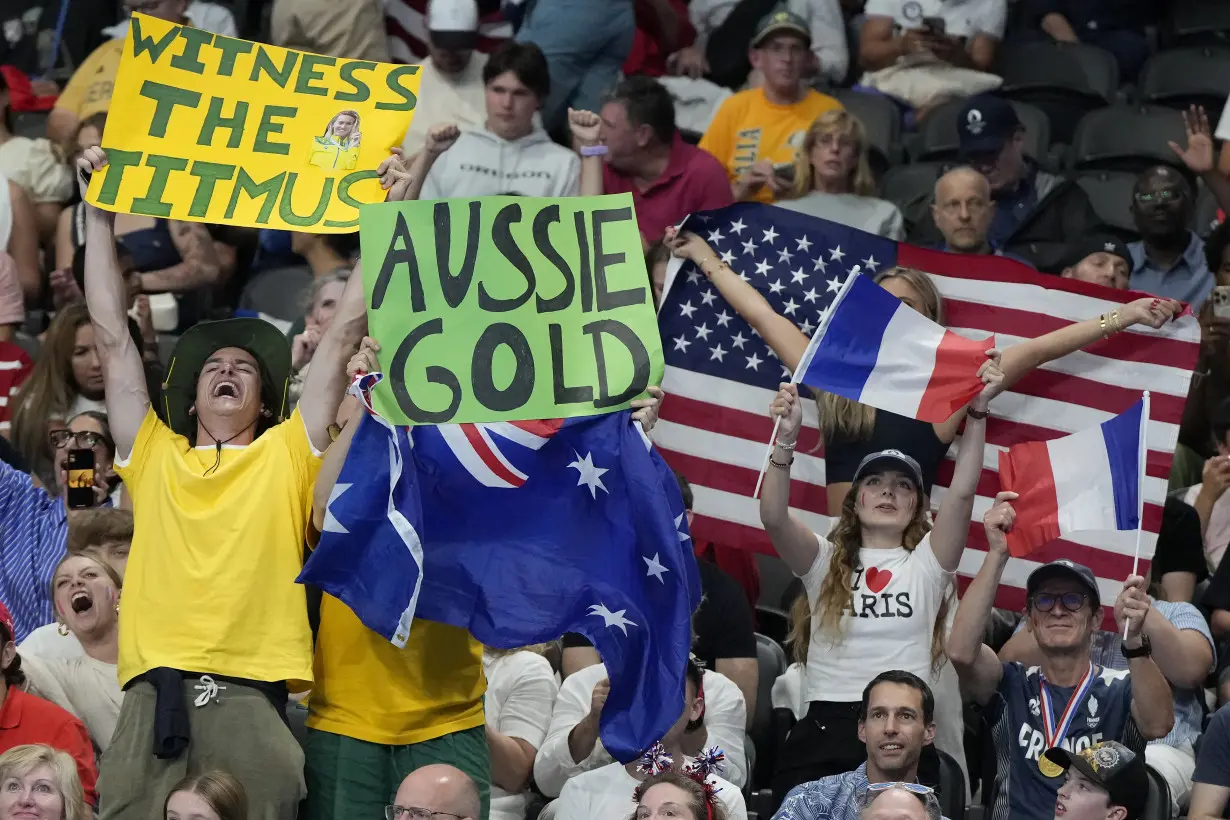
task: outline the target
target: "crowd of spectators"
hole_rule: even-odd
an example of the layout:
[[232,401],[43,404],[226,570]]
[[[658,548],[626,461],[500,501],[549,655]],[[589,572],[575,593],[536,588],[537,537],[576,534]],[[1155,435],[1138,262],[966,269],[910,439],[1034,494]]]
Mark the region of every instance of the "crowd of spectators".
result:
[[[1096,0],[281,0],[241,3],[176,0],[14,0],[0,17],[0,820],[462,819],[520,820],[938,818],[976,798],[989,818],[1223,817],[1229,796],[1230,613],[1230,258],[1230,105],[1230,55],[1216,0]],[[737,544],[695,544],[702,591],[679,716],[654,752],[667,766],[616,763],[598,735],[611,684],[602,657],[582,635],[510,651],[488,648],[457,627],[417,620],[403,649],[372,632],[337,598],[291,583],[320,533],[356,424],[345,388],[356,373],[376,369],[377,342],[367,337],[356,236],[263,231],[100,211],[82,200],[81,178],[107,163],[101,148],[130,12],[333,57],[387,62],[416,44],[422,86],[404,142],[378,170],[391,200],[631,194],[657,304],[672,256],[691,261],[790,369],[810,341],[701,236],[675,229],[687,215],[743,202],[795,211],[885,237],[968,257],[1006,257],[1046,274],[1143,294],[1114,313],[1112,328],[1162,327],[1187,304],[1199,317],[1202,336],[1150,578],[1129,577],[1114,603],[1116,631],[1100,630],[1103,599],[1092,572],[1071,560],[1041,564],[1028,576],[1023,614],[994,609],[1016,513],[1007,492],[985,511],[986,559],[962,595],[955,588],[986,453],[986,419],[998,394],[1043,365],[1107,337],[1105,315],[992,352],[979,372],[984,390],[944,424],[907,419],[833,395],[818,395],[831,531],[818,534],[790,514],[790,477],[804,401],[785,385],[769,409],[780,425],[760,500],[761,521],[778,557],[755,560]],[[944,325],[944,300],[926,272],[893,267],[875,280],[911,308]],[[859,594],[871,565],[892,579],[893,617]],[[780,614],[758,571],[778,559],[795,578]],[[1163,88],[1162,60],[1187,59],[1190,87]],[[93,486],[68,488],[72,459],[89,458]],[[956,447],[947,491],[932,496],[943,458]],[[1105,162],[1088,145],[1110,129],[1119,134]],[[1111,67],[1114,88],[1100,94],[1089,66]],[[714,745],[724,750],[721,772],[700,765]],[[657,399],[633,418],[651,433]],[[690,522],[693,492],[678,475]]]

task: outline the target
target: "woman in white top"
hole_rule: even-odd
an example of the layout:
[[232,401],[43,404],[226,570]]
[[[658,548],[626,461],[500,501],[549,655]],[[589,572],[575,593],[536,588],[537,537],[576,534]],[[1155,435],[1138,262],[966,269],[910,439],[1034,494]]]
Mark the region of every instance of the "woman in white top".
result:
[[491,761],[491,795],[489,816],[491,820],[523,820],[528,802],[527,788],[532,775],[535,757],[546,736],[559,688],[553,668],[540,652],[545,646],[514,650],[485,649],[483,655],[484,670],[488,685],[484,700],[487,737]]
[[806,134],[795,163],[795,187],[790,198],[779,199],[776,205],[895,240],[904,239],[904,219],[896,205],[875,195],[875,182],[868,160],[868,136],[864,125],[853,113],[839,109],[824,113],[813,122]]
[[65,556],[53,574],[51,592],[61,631],[72,633],[81,644],[84,654],[75,658],[40,657],[22,652],[22,668],[27,677],[30,692],[53,702],[81,719],[100,753],[106,751],[114,731],[122,698],[117,672],[118,646],[118,612],[122,582],[117,572],[93,552]]
[[[773,779],[774,796],[779,800],[800,783],[853,770],[867,758],[865,748],[858,735],[858,715],[864,687],[880,672],[892,669],[908,670],[934,685],[944,662],[944,637],[952,602],[953,578],[965,545],[983,457],[988,404],[1004,388],[997,350],[978,371],[985,387],[971,402],[951,483],[931,525],[923,489],[921,469],[913,458],[893,449],[870,454],[862,460],[827,539],[789,515],[790,468],[802,418],[796,384],[782,384],[770,410],[782,423],[764,483],[760,506],[761,520],[779,556],[803,582],[811,608],[812,634],[805,668],[807,715],[791,731]],[[919,769],[924,780],[938,780],[938,756],[927,746]],[[950,754],[961,754],[959,731],[953,747],[943,749]]]

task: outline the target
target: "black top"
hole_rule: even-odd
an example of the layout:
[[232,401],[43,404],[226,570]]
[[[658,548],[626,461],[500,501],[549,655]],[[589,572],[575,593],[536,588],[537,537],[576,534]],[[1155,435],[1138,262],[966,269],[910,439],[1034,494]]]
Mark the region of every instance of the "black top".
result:
[[1200,519],[1194,508],[1178,499],[1168,498],[1165,503],[1162,522],[1152,564],[1152,577],[1159,582],[1165,574],[1172,572],[1189,572],[1194,574],[1198,583],[1208,576]]
[[[757,658],[752,610],[742,589],[735,580],[708,561],[697,560],[703,599],[693,618],[694,636],[693,653],[704,667],[713,670],[718,659],[744,658]],[[575,633],[566,633],[563,638],[563,648],[592,646],[591,642],[583,636]]]
[[906,417],[877,409],[872,435],[868,439],[854,440],[840,433],[835,433],[831,440],[825,442],[825,457],[826,479],[828,483],[852,482],[859,463],[866,455],[888,449],[897,449],[914,458],[921,467],[924,483],[923,492],[929,494],[940,465],[950,446],[939,439],[932,423]]

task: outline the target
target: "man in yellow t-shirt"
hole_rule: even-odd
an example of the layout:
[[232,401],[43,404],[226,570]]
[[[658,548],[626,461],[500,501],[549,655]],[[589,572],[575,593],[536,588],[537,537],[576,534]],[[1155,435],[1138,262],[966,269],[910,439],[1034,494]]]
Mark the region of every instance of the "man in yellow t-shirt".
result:
[[[126,38],[110,39],[96,48],[76,69],[48,117],[47,136],[53,142],[74,148],[73,143],[79,123],[92,115],[109,111],[116,75]],[[158,0],[142,2],[138,0],[125,0],[124,8],[174,23],[187,23],[186,12],[188,0]]]
[[[466,773],[479,789],[483,817],[488,816],[491,776],[483,702],[486,683],[482,669],[482,647],[464,628],[414,619],[405,648],[398,648],[363,624],[343,602],[322,593],[314,663],[315,684],[309,703],[305,775],[308,794],[305,820],[354,820],[358,818],[380,818],[407,774],[429,764],[451,764]],[[329,500],[358,425],[358,416],[352,418],[327,452],[314,489],[313,526],[318,533],[324,528]],[[352,368],[376,372],[375,346],[365,340]]]
[[[291,354],[284,335],[264,321],[239,319],[197,324],[179,339],[169,365],[158,415],[148,397],[141,354],[128,333],[126,287],[117,263],[112,215],[87,205],[84,291],[104,372],[107,410],[117,454],[116,466],[132,498],[135,524],[120,615],[119,682],[125,691],[116,730],[100,771],[101,818],[159,818],[168,789],[187,773],[218,767],[239,777],[247,792],[251,816],[270,820],[294,820],[304,792],[301,751],[285,720],[288,687],[305,688],[312,680],[312,645],[304,589],[294,582],[301,568],[315,478],[345,386],[345,363],[367,329],[361,275],[351,276],[336,315],[317,347],[298,409],[286,416]],[[89,173],[106,165],[105,153],[94,146],[78,160],[83,196]]]
[[813,90],[804,82],[803,75],[809,59],[811,38],[806,21],[790,11],[779,9],[761,19],[751,42],[750,61],[763,77],[762,86],[740,92],[725,100],[712,120],[698,146],[722,161],[731,180],[733,199],[771,203],[793,187],[796,155],[811,124],[820,115],[842,107],[838,100]]

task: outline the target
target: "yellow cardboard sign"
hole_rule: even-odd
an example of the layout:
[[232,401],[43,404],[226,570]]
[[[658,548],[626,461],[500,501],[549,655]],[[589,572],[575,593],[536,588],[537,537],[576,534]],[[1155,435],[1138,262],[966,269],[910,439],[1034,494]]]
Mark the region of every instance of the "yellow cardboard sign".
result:
[[328,233],[356,231],[360,205],[385,200],[374,170],[394,146],[400,145],[414,113],[420,83],[419,66],[339,59],[226,37],[135,13],[119,67],[103,141],[109,165],[93,177],[87,195],[88,202],[107,210],[181,220]]

